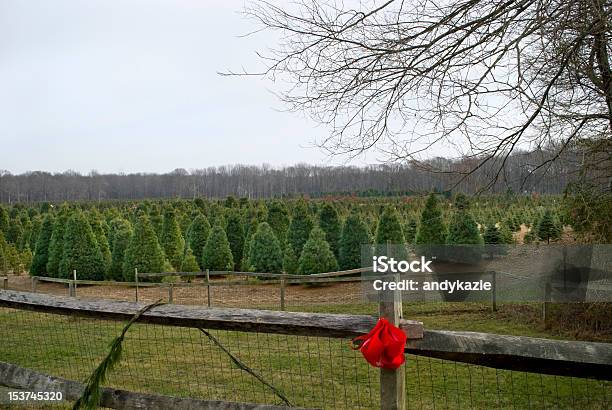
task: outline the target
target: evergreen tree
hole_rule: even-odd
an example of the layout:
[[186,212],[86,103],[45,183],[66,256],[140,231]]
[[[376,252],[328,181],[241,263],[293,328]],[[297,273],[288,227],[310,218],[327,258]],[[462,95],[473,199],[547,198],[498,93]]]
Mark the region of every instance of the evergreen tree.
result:
[[440,205],[437,196],[433,193],[431,193],[426,200],[422,213],[415,241],[416,244],[428,244],[441,245],[446,242],[446,227],[443,220]]
[[77,275],[79,279],[95,280],[103,280],[105,272],[104,259],[90,225],[82,211],[76,210],[68,220],[64,233],[63,250],[62,258],[59,267],[59,276],[65,278],[72,278],[73,270],[77,270]]
[[23,251],[27,245],[29,248],[29,245],[32,236],[33,226],[29,218],[22,218],[22,233],[19,239],[18,246],[18,250]]
[[2,231],[0,231],[0,273],[7,273],[8,271],[8,263],[6,253],[8,245],[7,244],[4,238],[4,235]]
[[36,248],[36,242],[37,244],[39,234],[42,227],[42,219],[40,215],[35,215],[31,220],[32,225],[32,229],[30,237],[29,244],[31,250],[35,250]]
[[542,240],[548,243],[552,240],[558,239],[561,236],[562,229],[551,209],[547,209],[544,213],[538,224],[537,229],[537,236]]
[[284,202],[278,201],[274,201],[269,204],[267,214],[267,222],[273,230],[281,245],[284,249],[290,222],[288,210]]
[[491,224],[486,227],[483,238],[485,244],[490,244],[494,245],[503,244],[502,234],[499,228],[495,224]]
[[338,264],[325,238],[325,233],[318,227],[314,227],[311,231],[310,235],[307,241],[304,245],[301,255],[298,261],[298,274],[305,275],[336,271],[338,270]]
[[6,259],[6,270],[7,272],[11,271],[15,274],[20,274],[23,270],[23,265],[22,265],[19,252],[17,248],[14,244],[8,244],[5,249],[4,256]]
[[330,201],[323,204],[323,205],[319,213],[319,226],[325,233],[327,242],[329,243],[330,247],[336,258],[338,258],[339,252],[339,243],[341,232],[341,225],[337,210]]
[[165,255],[172,266],[176,270],[180,270],[185,244],[179,225],[177,221],[175,212],[173,208],[168,207],[164,212],[161,238],[161,242]]
[[35,248],[35,252],[30,271],[33,275],[42,276],[46,275],[47,264],[49,256],[49,247],[50,245],[54,222],[54,218],[51,213],[47,213],[44,218]]
[[234,196],[230,195],[228,196],[227,196],[225,200],[224,205],[227,208],[234,208],[238,206],[238,202]]
[[120,281],[124,279],[124,264],[125,254],[133,234],[133,230],[129,221],[119,217],[114,219],[111,224],[112,228],[111,233],[113,246],[112,244],[111,263],[108,272],[109,279],[117,281]]
[[307,203],[303,199],[299,199],[295,204],[288,232],[288,244],[293,247],[293,250],[296,256],[301,255],[302,249],[308,238],[313,227],[313,223],[310,216]]
[[5,238],[9,244],[14,244],[17,248],[21,241],[23,234],[24,234],[21,219],[17,217],[12,219],[9,226],[7,234]]
[[469,211],[469,203],[467,199],[462,193],[456,197],[455,210],[452,216],[446,241],[447,245],[458,245],[444,248],[445,257],[450,261],[465,263],[475,263],[480,260],[482,253],[481,245],[485,245],[477,224]]
[[237,208],[234,208],[229,211],[227,218],[227,225],[226,232],[233,258],[234,264],[233,270],[239,270],[242,258],[245,235],[242,216]]
[[106,276],[110,267],[112,258],[107,236],[106,235],[103,225],[103,220],[102,222],[101,216],[97,210],[95,210],[90,213],[89,222],[99,247],[103,257],[104,264],[103,268]]
[[273,230],[267,222],[261,222],[252,238],[250,246],[250,255],[249,259],[252,269],[257,272],[276,273],[281,273],[283,266],[283,253],[279,241],[276,237]]
[[415,241],[416,236],[418,228],[418,224],[416,220],[412,217],[410,217],[406,222],[404,230],[404,234],[406,242],[409,244],[413,244]]
[[69,212],[67,205],[63,205],[59,212],[57,217],[54,222],[51,238],[49,245],[47,266],[46,268],[48,276],[55,277],[59,277],[59,266],[62,258],[64,242],[64,231],[68,220]]
[[225,230],[224,230],[220,220],[213,227],[210,234],[203,252],[202,261],[203,268],[215,271],[231,271],[234,265],[233,258]]
[[200,269],[202,269],[202,255],[207,239],[210,234],[211,228],[207,218],[200,213],[192,222],[188,230],[188,245],[191,249],[196,259],[200,265]]
[[[371,244],[370,237],[367,226],[361,218],[358,212],[354,211],[347,217],[343,227],[339,247],[339,266],[341,270],[345,270],[359,268],[362,262],[362,246],[367,245],[368,249]],[[369,261],[371,255],[363,255]]]
[[283,271],[288,274],[297,274],[298,270],[298,261],[293,250],[292,246],[286,246],[284,251],[283,260]]
[[477,224],[469,212],[465,210],[461,210],[454,212],[450,225],[448,235],[445,242],[450,245],[480,245],[484,243],[479,231]]
[[152,223],[146,215],[142,214],[137,218],[133,234],[125,251],[123,266],[124,281],[134,281],[134,277],[135,269],[143,273],[158,273],[163,271],[165,260],[165,255],[156,235]]
[[250,250],[252,238],[255,233],[260,222],[255,216],[247,226],[245,237],[245,240],[243,248],[243,257],[240,264],[241,266],[241,270],[246,271],[253,271],[249,261],[250,257]]
[[9,216],[8,212],[4,206],[0,204],[0,232],[2,232],[6,241],[6,237],[8,233],[9,225]]
[[[377,253],[393,257],[397,259],[406,259],[408,255],[405,245],[405,239],[402,230],[399,215],[394,206],[389,205],[385,207],[379,219],[377,228],[375,241],[377,248]],[[393,247],[387,253],[387,247],[388,244]]]
[[157,206],[151,205],[149,213],[149,218],[155,233],[158,239],[161,243],[163,220],[162,214]]
[[192,250],[189,246],[187,249],[182,264],[180,268],[181,272],[200,272],[200,267]]
[[33,258],[33,255],[31,250],[28,242],[28,244],[26,244],[24,249],[21,251],[20,256],[20,260],[22,264],[23,270],[30,272],[32,262]]

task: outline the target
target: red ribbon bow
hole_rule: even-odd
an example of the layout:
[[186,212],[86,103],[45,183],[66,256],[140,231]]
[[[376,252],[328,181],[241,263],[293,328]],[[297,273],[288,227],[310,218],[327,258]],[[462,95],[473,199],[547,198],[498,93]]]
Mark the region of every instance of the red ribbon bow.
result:
[[364,357],[372,366],[387,369],[397,369],[405,362],[404,349],[407,337],[403,331],[390,323],[387,319],[381,318],[376,325],[368,334],[356,337],[352,341],[355,346],[354,350],[359,349],[362,353]]

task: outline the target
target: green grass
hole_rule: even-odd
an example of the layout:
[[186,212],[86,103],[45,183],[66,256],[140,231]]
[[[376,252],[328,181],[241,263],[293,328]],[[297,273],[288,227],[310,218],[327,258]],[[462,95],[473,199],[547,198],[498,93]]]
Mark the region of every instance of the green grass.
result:
[[[325,408],[379,408],[378,370],[368,366],[358,352],[350,350],[348,340],[217,331],[213,335],[229,350],[288,397],[295,405]],[[128,333],[125,343],[125,353],[121,363],[111,375],[107,385],[128,390],[207,399],[280,404],[280,399],[253,377],[235,366],[227,356],[197,329],[178,328],[136,324]],[[612,392],[612,384],[597,381],[499,370],[409,355],[406,361],[406,384],[409,408],[586,408],[593,409],[610,407],[607,398]],[[74,318],[0,308],[0,360],[69,379],[83,381],[104,356],[112,339],[120,332],[123,323]],[[487,305],[412,304],[406,303],[404,309],[407,317],[423,321],[428,328],[467,330],[541,337],[551,337],[544,329],[516,318],[511,307],[500,306],[500,312],[492,313]],[[367,305],[319,306],[310,310],[371,314],[373,306]]]

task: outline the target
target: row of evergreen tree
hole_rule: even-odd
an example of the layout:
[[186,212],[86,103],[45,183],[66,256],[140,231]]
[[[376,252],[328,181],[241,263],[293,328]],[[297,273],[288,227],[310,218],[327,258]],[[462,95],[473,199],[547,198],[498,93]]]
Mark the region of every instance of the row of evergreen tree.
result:
[[[362,246],[374,243],[459,244],[512,243],[512,232],[531,223],[510,207],[506,217],[490,213],[484,217],[477,204],[460,194],[451,202],[432,194],[421,202],[380,200],[360,202],[298,201],[250,201],[231,197],[223,201],[203,201],[131,202],[92,204],[64,204],[58,208],[44,203],[39,208],[14,206],[8,210],[0,205],[0,269],[14,271],[29,270],[32,274],[69,278],[76,269],[80,279],[94,279],[133,280],[134,271],[143,272],[221,270],[241,270],[308,274],[361,267]],[[547,241],[559,236],[561,223],[552,210],[546,208],[532,230],[539,239]],[[484,222],[478,224],[473,215],[474,207]]]

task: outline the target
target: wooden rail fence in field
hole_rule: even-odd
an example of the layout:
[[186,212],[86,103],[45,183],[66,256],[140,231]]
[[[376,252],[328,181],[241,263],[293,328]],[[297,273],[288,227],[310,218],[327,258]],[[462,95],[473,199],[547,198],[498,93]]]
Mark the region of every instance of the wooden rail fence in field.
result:
[[[567,376],[599,380],[597,388],[591,387],[591,399],[605,408],[610,404],[607,398],[611,391],[612,369],[612,344],[566,341],[480,333],[422,329],[421,323],[399,319],[399,323],[409,337],[405,350],[407,354],[491,368],[550,375]],[[376,324],[376,318],[368,316],[197,307],[165,304],[152,309],[141,316],[137,322],[149,326],[227,331],[248,342],[248,334],[262,334],[294,336],[301,340],[297,345],[308,343],[315,338],[321,338],[323,344],[317,348],[319,356],[326,340],[351,338],[369,331]],[[0,307],[16,312],[28,312],[98,321],[124,322],[129,319],[145,305],[141,303],[103,300],[90,300],[14,291],[0,291]],[[3,363],[0,367],[0,385],[23,389],[64,388],[71,391],[66,397],[74,397],[80,387],[64,380],[60,383],[38,372],[27,370],[27,366]],[[177,408],[209,408],[210,402],[191,398],[183,401],[154,394],[123,392],[114,396],[109,392],[104,392],[102,405],[115,408],[136,408],[135,403],[174,403]],[[406,398],[403,382],[420,376],[414,373],[398,378],[398,373],[387,374],[381,371],[379,396],[372,398],[370,404],[383,408],[404,408]],[[334,382],[339,390],[335,395],[345,394],[343,405],[336,402],[328,407],[350,408],[347,392],[356,380],[346,376],[343,368]],[[312,377],[307,371],[290,374],[298,379]],[[224,403],[225,408],[253,408],[242,404]],[[381,308],[381,313],[388,314],[389,310],[398,306],[393,304]],[[401,390],[389,388],[389,383],[397,383]],[[283,352],[288,355],[299,353],[299,349]],[[256,349],[267,349],[272,347],[255,344]],[[302,407],[311,407],[310,403],[301,402]],[[253,361],[258,354],[248,355]],[[396,397],[388,397],[390,390]],[[11,349],[21,349],[18,344]],[[408,397],[414,404],[415,397]],[[306,402],[309,396],[303,395]],[[165,360],[163,356],[156,360]],[[449,390],[449,384],[443,384]]]

